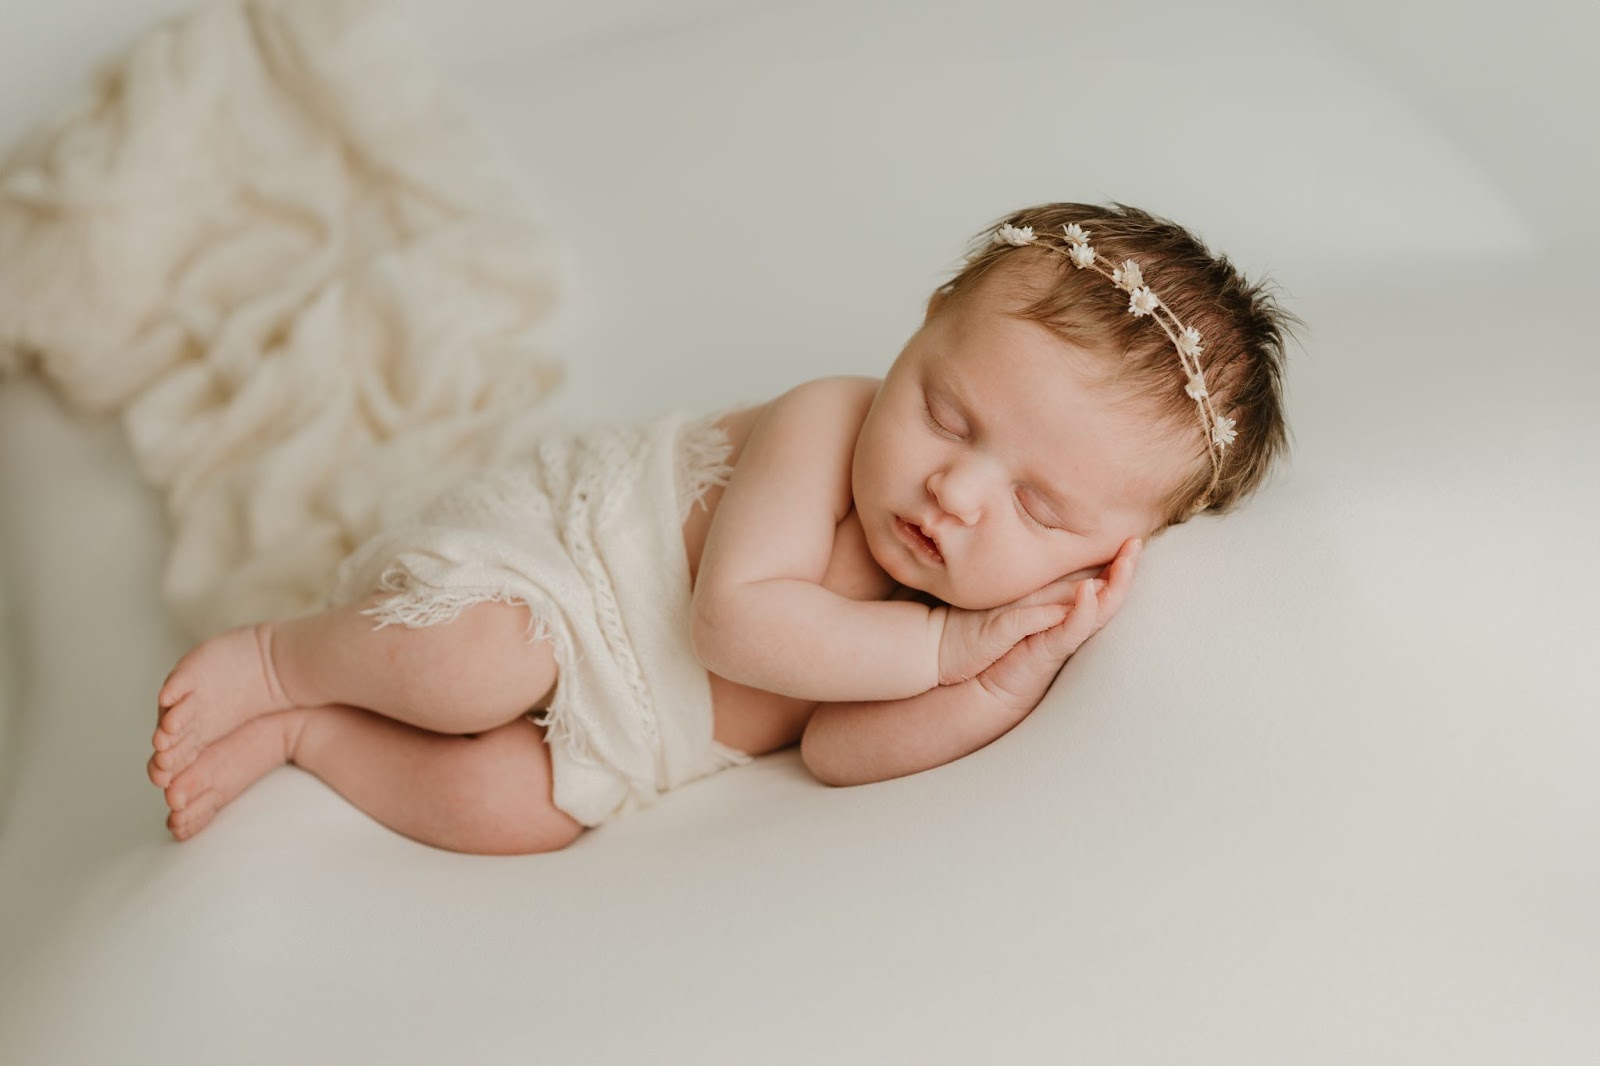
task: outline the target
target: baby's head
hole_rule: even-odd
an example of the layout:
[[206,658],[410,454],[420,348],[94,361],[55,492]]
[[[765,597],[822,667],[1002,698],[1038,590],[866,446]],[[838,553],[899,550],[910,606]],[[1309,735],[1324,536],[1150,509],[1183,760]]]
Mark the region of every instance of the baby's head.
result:
[[972,610],[1008,602],[1064,575],[1091,576],[1130,538],[1153,536],[1201,511],[1226,512],[1256,489],[1287,444],[1280,396],[1283,333],[1293,318],[1180,227],[1132,209],[1054,203],[1017,212],[980,236],[964,268],[932,296],[925,321],[890,368],[859,432],[850,475],[856,508],[872,555],[896,581]]
[[[1173,480],[1159,505],[1160,519],[1151,536],[1202,512],[1227,513],[1253,493],[1289,447],[1282,400],[1283,341],[1298,320],[1279,306],[1266,285],[1249,283],[1225,256],[1213,256],[1194,235],[1174,223],[1131,207],[1057,203],[1018,210],[975,238],[965,265],[930,301],[929,315],[955,312],[985,290],[1002,289],[1017,298],[1013,315],[1036,322],[1095,357],[1104,401],[1147,418],[1154,433],[1192,454],[1185,475]],[[1186,328],[1201,338],[1196,366],[1204,382],[1191,378],[1191,359],[1180,353]],[[1160,306],[1138,314],[1130,312],[1139,280]],[[1131,259],[1141,276],[1108,278]]]

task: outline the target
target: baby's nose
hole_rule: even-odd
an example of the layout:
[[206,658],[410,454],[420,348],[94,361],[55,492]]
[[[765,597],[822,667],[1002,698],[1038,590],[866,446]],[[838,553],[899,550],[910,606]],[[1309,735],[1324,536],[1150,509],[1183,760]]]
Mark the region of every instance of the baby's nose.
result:
[[930,494],[941,510],[950,515],[963,525],[972,526],[981,516],[981,488],[974,477],[962,476],[961,471],[939,471],[929,479],[928,486]]

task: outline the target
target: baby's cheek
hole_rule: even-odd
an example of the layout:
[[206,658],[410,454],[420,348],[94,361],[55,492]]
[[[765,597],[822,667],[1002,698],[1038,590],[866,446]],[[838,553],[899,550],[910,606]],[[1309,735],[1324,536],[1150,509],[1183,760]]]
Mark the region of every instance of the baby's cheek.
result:
[[875,600],[885,598],[894,589],[895,583],[872,554],[858,515],[853,509],[837,527],[832,552],[823,582],[825,588],[848,599],[859,600]]

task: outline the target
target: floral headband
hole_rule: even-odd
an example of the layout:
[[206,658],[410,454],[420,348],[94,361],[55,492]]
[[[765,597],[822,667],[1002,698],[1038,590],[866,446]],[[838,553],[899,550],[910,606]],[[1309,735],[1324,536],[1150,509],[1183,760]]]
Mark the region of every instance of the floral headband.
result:
[[[1134,260],[1128,258],[1118,267],[1098,254],[1089,242],[1090,234],[1076,223],[1062,227],[1070,260],[1076,268],[1093,270],[1110,279],[1116,287],[1129,293],[1129,312],[1136,317],[1151,316],[1166,334],[1179,355],[1188,380],[1185,391],[1196,402],[1207,434],[1208,452],[1213,468],[1213,481],[1206,495],[1208,501],[1220,480],[1222,453],[1235,439],[1235,420],[1217,415],[1211,405],[1199,359],[1202,351],[1202,336],[1197,330],[1181,323],[1144,282],[1140,268]],[[1007,224],[1000,226],[993,235],[994,242],[1018,247],[1036,244],[1032,227]]]

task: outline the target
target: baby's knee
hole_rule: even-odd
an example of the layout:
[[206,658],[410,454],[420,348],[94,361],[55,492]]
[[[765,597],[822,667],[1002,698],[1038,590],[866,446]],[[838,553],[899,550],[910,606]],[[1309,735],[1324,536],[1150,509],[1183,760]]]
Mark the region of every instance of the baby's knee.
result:
[[490,855],[527,855],[548,853],[562,850],[577,840],[586,828],[557,810],[557,818],[542,810],[530,811],[523,809],[503,813],[489,822],[484,833],[472,850],[476,853]]
[[462,653],[509,663],[527,659],[531,650],[549,646],[547,641],[535,639],[538,628],[533,625],[529,608],[523,604],[498,601],[484,601],[465,606],[451,622],[439,628],[448,633],[451,643]]
[[470,793],[459,798],[471,808],[472,844],[465,849],[479,854],[522,855],[561,851],[583,834],[584,826],[554,804],[550,762],[541,727],[525,718],[471,739],[472,766]]
[[570,827],[553,825],[542,819],[497,819],[491,823],[480,827],[463,846],[455,849],[473,854],[500,856],[532,855],[560,851],[575,841],[584,832],[581,824]]
[[585,832],[585,827],[571,820],[570,825],[546,826],[525,841],[528,848],[523,854],[536,854],[560,851],[576,841]]
[[[468,606],[450,623],[410,631],[401,636],[389,659],[397,664],[407,659],[426,665],[410,680],[409,690],[432,717],[425,726],[440,732],[461,733],[481,731],[503,725],[529,711],[545,708],[554,692],[559,670],[550,640],[530,640],[530,610],[522,604],[487,601]],[[413,657],[409,651],[417,644],[426,654]]]

